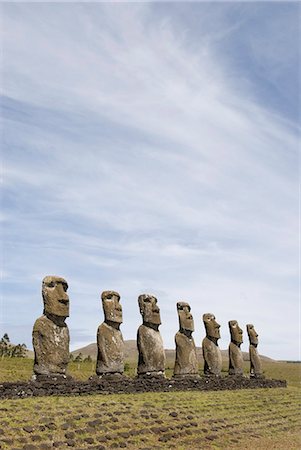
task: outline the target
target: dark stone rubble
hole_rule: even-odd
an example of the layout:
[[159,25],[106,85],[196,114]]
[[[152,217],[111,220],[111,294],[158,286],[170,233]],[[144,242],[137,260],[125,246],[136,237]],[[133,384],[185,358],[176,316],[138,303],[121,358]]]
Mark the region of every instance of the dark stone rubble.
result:
[[86,381],[78,381],[71,379],[46,379],[24,382],[15,382],[11,383],[7,382],[0,384],[0,399],[9,399],[46,396],[70,395],[107,394],[125,393],[160,392],[187,391],[192,390],[196,391],[219,390],[228,390],[287,387],[286,380],[277,380],[261,378],[252,378],[227,376],[225,377],[203,377],[196,379],[191,378],[185,379],[149,378],[135,378],[119,377],[115,379],[101,379],[94,377]]

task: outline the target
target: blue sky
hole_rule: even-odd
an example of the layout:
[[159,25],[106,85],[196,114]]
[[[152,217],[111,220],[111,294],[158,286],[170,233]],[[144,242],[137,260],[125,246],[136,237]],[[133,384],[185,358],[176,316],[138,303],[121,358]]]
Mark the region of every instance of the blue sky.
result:
[[[226,349],[229,341],[228,320],[236,319],[244,329],[247,323],[254,323],[260,337],[260,352],[276,359],[300,359],[299,339],[298,256],[298,148],[300,113],[300,3],[210,2],[206,3],[3,3],[2,78],[3,155],[2,240],[3,244],[1,326],[14,342],[25,342],[30,348],[33,321],[42,313],[41,280],[46,275],[60,275],[68,280],[72,314],[68,320],[72,350],[95,341],[96,329],[103,319],[99,294],[105,289],[120,291],[124,314],[123,333],[125,339],[135,339],[137,328],[141,322],[137,301],[139,294],[148,292],[158,296],[162,320],[161,332],[166,347],[172,348],[178,325],[175,302],[182,300],[190,302],[195,322],[195,341],[199,346],[204,335],[201,314],[212,311],[222,326],[220,346]],[[246,331],[242,350],[248,350]]]

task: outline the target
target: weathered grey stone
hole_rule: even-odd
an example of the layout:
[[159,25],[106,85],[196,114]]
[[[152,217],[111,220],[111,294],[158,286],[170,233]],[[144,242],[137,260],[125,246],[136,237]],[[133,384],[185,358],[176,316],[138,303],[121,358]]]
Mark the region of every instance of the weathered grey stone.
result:
[[218,346],[218,339],[220,339],[220,325],[216,322],[214,314],[209,313],[203,314],[203,321],[205,326],[206,332],[206,336],[203,340],[202,345],[202,349],[204,361],[204,374],[208,376],[220,376],[222,367],[222,357],[221,352]]
[[243,356],[240,347],[243,341],[243,331],[239,326],[237,320],[232,320],[228,322],[231,338],[231,342],[230,342],[228,351],[229,353],[229,375],[242,376],[243,374]]
[[257,350],[258,342],[258,335],[255,329],[253,324],[247,324],[247,332],[249,337],[250,347],[249,345],[250,367],[250,377],[254,377],[261,378],[263,377],[262,366],[260,358]]
[[43,315],[37,319],[34,325],[32,334],[33,340],[33,345],[35,356],[33,369],[36,376],[65,377],[69,359],[69,330],[64,320],[69,316],[69,298],[67,294],[68,284],[64,278],[53,276],[47,276],[43,279],[42,286],[42,293],[44,305]]
[[198,363],[195,343],[191,333],[194,331],[194,324],[193,317],[191,313],[191,309],[189,304],[185,302],[177,302],[177,309],[179,320],[179,331],[175,334],[176,354],[174,372],[174,377],[179,378],[191,377],[198,378]]
[[157,300],[154,296],[146,294],[138,296],[138,303],[143,320],[143,324],[139,328],[137,334],[137,344],[139,356],[138,359],[138,365],[137,372],[138,376],[164,376],[165,366],[165,353],[162,338],[159,330],[159,326],[161,323],[160,310],[157,304]]
[[124,373],[124,343],[121,331],[120,330],[120,325],[122,322],[122,308],[120,302],[120,296],[117,292],[111,291],[104,291],[101,296],[105,319],[103,323],[99,327],[97,331],[97,359],[96,372],[98,376],[109,375],[119,375]]

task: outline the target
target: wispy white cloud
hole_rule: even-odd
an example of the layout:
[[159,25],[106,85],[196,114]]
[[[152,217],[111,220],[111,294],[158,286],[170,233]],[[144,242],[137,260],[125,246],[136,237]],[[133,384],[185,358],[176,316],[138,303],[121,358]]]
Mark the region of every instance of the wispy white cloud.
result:
[[[196,337],[199,342],[203,333],[201,313],[211,309],[223,325],[222,348],[228,343],[227,321],[236,317],[242,324],[254,321],[262,337],[261,351],[278,358],[297,358],[297,240],[298,126],[296,121],[256,99],[257,80],[250,67],[248,83],[241,80],[241,70],[229,72],[227,54],[220,54],[221,41],[226,40],[231,57],[236,54],[230,37],[237,32],[245,39],[248,20],[255,11],[250,7],[236,9],[236,22],[229,18],[229,6],[193,5],[171,5],[168,9],[150,4],[10,4],[4,5],[4,67],[3,76],[5,119],[4,195],[5,280],[2,320],[7,328],[15,331],[18,339],[30,343],[31,324],[41,309],[40,282],[44,275],[54,273],[64,276],[69,280],[73,312],[68,322],[74,331],[73,347],[92,336],[102,318],[99,296],[102,290],[112,288],[121,291],[124,308],[124,336],[134,339],[139,321],[137,296],[146,289],[158,295],[163,320],[162,331],[167,346],[171,348],[177,325],[175,302],[181,298],[190,301],[197,326]],[[22,319],[27,325],[27,336],[17,331],[19,319],[14,312],[17,307],[22,309]],[[253,58],[259,57],[260,31],[252,46]],[[194,25],[194,11],[202,18],[202,28]],[[285,313],[291,318],[291,324],[281,325]],[[275,347],[269,337],[273,334],[279,345]],[[206,18],[215,17],[214,28]],[[268,73],[273,64],[269,62],[265,69]]]

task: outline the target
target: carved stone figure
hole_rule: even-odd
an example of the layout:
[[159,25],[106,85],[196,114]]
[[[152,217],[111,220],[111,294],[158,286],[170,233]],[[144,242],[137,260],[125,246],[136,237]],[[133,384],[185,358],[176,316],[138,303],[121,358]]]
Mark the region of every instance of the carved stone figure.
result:
[[230,342],[228,351],[229,355],[229,375],[242,376],[243,374],[243,356],[240,347],[243,341],[243,331],[239,326],[237,320],[232,320],[228,322],[231,338],[231,342]]
[[36,376],[65,377],[69,358],[69,331],[65,321],[69,314],[69,298],[67,294],[68,284],[64,278],[53,276],[46,276],[42,282],[42,294],[44,305],[43,315],[37,319],[34,325],[32,335],[34,352],[35,356],[33,369]]
[[202,349],[204,360],[204,374],[210,376],[220,376],[222,367],[222,359],[221,352],[218,346],[218,339],[220,339],[220,325],[216,322],[214,314],[207,313],[203,315],[203,321],[205,326],[206,332],[206,336],[203,340],[202,345]]
[[98,327],[97,334],[97,358],[96,373],[100,376],[111,374],[118,375],[124,373],[124,343],[121,331],[120,330],[120,325],[122,322],[122,308],[120,302],[120,296],[117,292],[111,291],[104,291],[101,296],[105,319],[103,323]]
[[138,303],[143,320],[143,324],[139,328],[137,334],[137,344],[139,356],[137,372],[138,376],[160,376],[164,377],[165,363],[165,353],[162,338],[159,331],[159,326],[161,323],[160,310],[157,304],[157,300],[154,296],[146,294],[138,296]]
[[192,336],[194,329],[194,324],[193,317],[191,313],[191,309],[189,304],[185,302],[177,302],[177,309],[179,320],[179,331],[175,334],[176,354],[174,372],[174,377],[180,378],[183,377],[198,377],[198,365],[195,342]]
[[250,347],[249,345],[250,367],[250,377],[263,378],[263,375],[261,361],[257,350],[258,342],[258,336],[257,332],[256,332],[253,324],[247,324],[247,332],[249,337]]

